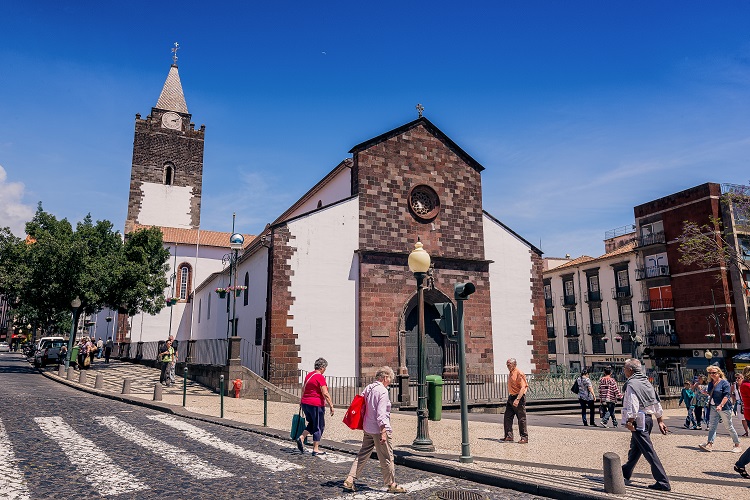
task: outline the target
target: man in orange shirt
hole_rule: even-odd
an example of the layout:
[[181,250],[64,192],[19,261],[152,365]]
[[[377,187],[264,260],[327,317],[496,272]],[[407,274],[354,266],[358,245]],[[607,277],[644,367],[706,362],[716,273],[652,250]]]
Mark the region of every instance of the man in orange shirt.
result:
[[512,358],[507,360],[506,365],[509,371],[508,384],[508,395],[504,417],[504,427],[505,437],[502,441],[513,442],[513,421],[515,415],[518,419],[519,432],[521,439],[517,442],[520,444],[528,444],[528,437],[525,404],[525,394],[528,389],[528,385],[525,374],[517,368],[517,364],[516,359]]

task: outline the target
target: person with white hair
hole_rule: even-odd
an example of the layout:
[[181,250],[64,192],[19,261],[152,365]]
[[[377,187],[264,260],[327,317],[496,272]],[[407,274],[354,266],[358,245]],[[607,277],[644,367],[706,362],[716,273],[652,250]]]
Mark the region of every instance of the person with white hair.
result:
[[504,418],[504,432],[505,436],[503,441],[510,442],[514,442],[513,433],[513,421],[514,417],[518,418],[519,433],[521,437],[518,444],[528,444],[528,434],[526,418],[525,399],[525,394],[529,388],[525,374],[521,370],[517,368],[517,362],[515,358],[511,358],[507,360],[506,365],[509,371],[508,382],[508,397],[506,403]]
[[665,436],[668,432],[667,426],[663,421],[663,410],[653,386],[644,373],[640,361],[636,359],[627,359],[624,365],[624,373],[627,378],[625,394],[623,398],[622,422],[631,433],[630,448],[628,454],[627,461],[622,467],[623,476],[627,485],[630,481],[633,471],[642,455],[651,466],[651,472],[657,483],[646,486],[650,489],[664,491],[671,491],[670,482],[653,446],[650,436],[653,425],[653,418],[656,417],[659,429]]
[[361,476],[365,466],[369,461],[373,448],[377,452],[384,483],[389,493],[406,493],[405,489],[396,483],[392,441],[391,437],[392,431],[390,419],[391,404],[388,391],[388,387],[395,377],[393,370],[387,366],[383,366],[376,372],[376,380],[365,388],[362,394],[365,400],[363,428],[364,432],[362,444],[357,456],[343,485],[344,490],[351,492],[356,492],[355,479]]

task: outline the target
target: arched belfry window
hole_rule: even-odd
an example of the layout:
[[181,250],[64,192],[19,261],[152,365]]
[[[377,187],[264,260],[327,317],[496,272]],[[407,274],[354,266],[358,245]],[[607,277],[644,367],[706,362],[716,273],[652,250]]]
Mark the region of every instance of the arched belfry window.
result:
[[164,184],[172,186],[174,182],[175,170],[174,164],[170,163],[166,163],[164,166]]
[[244,282],[245,289],[244,292],[243,305],[246,306],[248,305],[249,297],[249,273],[247,272],[245,273]]
[[191,285],[192,273],[192,269],[190,265],[186,263],[182,263],[178,266],[177,273],[177,295],[180,300],[187,300]]

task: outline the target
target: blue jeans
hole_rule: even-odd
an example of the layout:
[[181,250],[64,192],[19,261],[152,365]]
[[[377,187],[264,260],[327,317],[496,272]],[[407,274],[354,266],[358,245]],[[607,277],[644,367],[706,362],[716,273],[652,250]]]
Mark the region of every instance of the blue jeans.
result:
[[732,422],[732,411],[724,409],[717,411],[715,407],[712,407],[710,415],[710,420],[708,437],[707,442],[709,443],[713,443],[715,439],[719,421],[721,421],[730,434],[735,445],[739,445],[740,441]]
[[687,411],[687,415],[685,423],[686,428],[687,427],[692,425],[692,427],[697,427],[697,425],[694,414],[695,413],[694,406],[688,406]]

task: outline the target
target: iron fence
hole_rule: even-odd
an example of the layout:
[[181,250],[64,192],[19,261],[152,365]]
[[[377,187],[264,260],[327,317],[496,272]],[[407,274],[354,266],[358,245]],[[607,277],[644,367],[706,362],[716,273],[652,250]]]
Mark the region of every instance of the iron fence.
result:
[[228,342],[224,337],[219,339],[202,339],[194,341],[193,348],[191,354],[193,364],[199,364],[223,366],[227,364],[227,352]]

